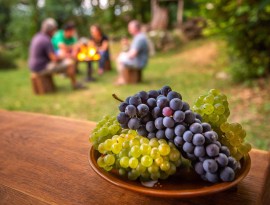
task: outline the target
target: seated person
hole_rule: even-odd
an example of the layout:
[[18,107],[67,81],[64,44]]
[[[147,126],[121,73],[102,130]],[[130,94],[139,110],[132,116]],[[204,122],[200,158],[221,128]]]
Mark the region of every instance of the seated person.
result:
[[[108,37],[105,35],[103,33],[101,29],[98,25],[92,25],[90,28],[90,33],[91,35],[90,40],[88,44],[89,47],[94,47],[96,48],[98,53],[100,54],[99,67],[98,71],[99,75],[102,75],[104,72],[106,61],[108,61],[110,59],[109,52],[109,44]],[[88,64],[88,78],[91,78],[92,76],[92,65],[90,61]]]
[[77,42],[75,25],[73,22],[69,22],[64,25],[63,30],[59,30],[53,35],[52,39],[52,43],[55,51],[57,55],[61,58],[76,58],[77,49],[76,46],[77,46],[76,43]]
[[149,51],[148,46],[148,42],[147,38],[145,34],[141,32],[141,28],[140,23],[136,20],[132,20],[128,25],[128,29],[129,33],[133,36],[133,39],[130,48],[127,52],[123,52],[119,54],[117,61],[117,67],[119,74],[119,75],[118,79],[116,83],[119,84],[124,84],[126,83],[124,78],[123,77],[123,70],[126,69],[143,69],[146,65],[148,61]]
[[32,38],[29,53],[29,66],[32,72],[42,75],[49,75],[55,73],[59,73],[64,72],[70,77],[72,86],[75,89],[83,88],[84,87],[76,82],[75,73],[75,65],[73,60],[69,58],[63,59],[60,58],[55,54],[51,40],[51,38],[55,32],[57,28],[57,24],[55,20],[51,18],[43,20],[40,32],[38,33]]
[[127,36],[125,36],[121,38],[121,44],[122,50],[123,52],[127,52],[130,48],[130,45],[129,40]]

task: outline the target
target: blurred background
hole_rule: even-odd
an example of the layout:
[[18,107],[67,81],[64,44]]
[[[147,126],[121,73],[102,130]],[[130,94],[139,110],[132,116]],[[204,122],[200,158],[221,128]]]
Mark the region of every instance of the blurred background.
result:
[[[0,108],[8,110],[27,111],[94,121],[98,121],[105,114],[116,114],[118,104],[110,95],[115,92],[119,97],[124,98],[141,90],[158,89],[167,84],[182,94],[184,100],[193,105],[196,98],[204,94],[211,88],[217,88],[227,95],[231,111],[230,121],[242,123],[247,132],[248,140],[257,148],[269,150],[270,146],[270,82],[269,78],[270,64],[270,0],[264,0],[215,0],[211,1],[203,0],[100,0],[0,0]],[[87,84],[88,89],[81,91],[73,91],[69,85],[69,81],[62,76],[55,76],[58,89],[56,93],[39,96],[33,94],[30,79],[30,74],[27,62],[29,46],[32,37],[39,31],[42,20],[49,17],[56,19],[60,28],[68,21],[75,21],[78,37],[89,37],[89,26],[95,24],[100,25],[109,38],[113,70],[97,77],[97,81]],[[117,75],[115,68],[115,60],[121,49],[120,39],[128,35],[127,25],[129,21],[135,19],[139,20],[152,43],[155,51],[143,73],[143,82],[135,85],[115,86],[113,83]],[[80,62],[78,79],[84,79],[86,71],[86,64]]]

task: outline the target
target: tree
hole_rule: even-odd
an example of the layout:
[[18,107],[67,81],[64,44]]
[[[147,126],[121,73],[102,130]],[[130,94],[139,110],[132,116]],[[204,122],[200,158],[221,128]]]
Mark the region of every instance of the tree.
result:
[[8,26],[11,20],[11,9],[14,3],[14,1],[12,0],[1,0],[0,3],[0,37],[0,45],[1,43],[3,44],[8,38]]
[[158,0],[152,0],[151,3],[151,9],[152,19],[150,25],[151,29],[154,30],[164,30],[168,28],[169,17],[168,14],[168,9],[159,5]]
[[215,0],[210,3],[206,0],[200,0],[201,4],[201,14],[207,18],[212,29],[213,30],[225,36],[228,43],[229,53],[232,64],[231,72],[234,79],[238,81],[248,80],[249,79],[264,76],[270,72],[270,41],[269,36],[270,14],[270,6],[268,0],[257,1],[251,0],[246,1],[224,0]]

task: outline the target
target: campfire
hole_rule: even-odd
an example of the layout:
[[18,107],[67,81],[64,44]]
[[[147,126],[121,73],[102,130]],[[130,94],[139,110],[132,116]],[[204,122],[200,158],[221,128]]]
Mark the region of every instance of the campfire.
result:
[[83,46],[81,46],[80,51],[77,55],[78,62],[79,61],[96,61],[100,59],[100,56],[98,52],[97,54],[97,50],[93,47]]

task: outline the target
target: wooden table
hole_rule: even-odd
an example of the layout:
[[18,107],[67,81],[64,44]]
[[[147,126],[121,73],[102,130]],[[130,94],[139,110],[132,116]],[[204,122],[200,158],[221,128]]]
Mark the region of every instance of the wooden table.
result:
[[28,204],[85,204],[92,205],[100,204],[104,205],[111,204],[149,204],[153,205],[166,204],[227,204],[231,205],[252,204],[270,204],[270,188],[269,169],[270,153],[253,149],[250,154],[252,162],[251,169],[248,175],[239,185],[237,190],[233,190],[227,191],[213,195],[188,199],[157,198],[142,195],[125,190],[117,187],[100,178],[90,167],[88,161],[88,153],[90,145],[88,141],[88,135],[95,125],[95,123],[50,116],[20,112],[0,111],[0,204],[17,204],[21,205]]

